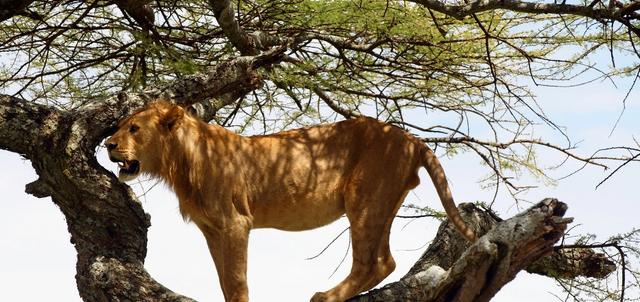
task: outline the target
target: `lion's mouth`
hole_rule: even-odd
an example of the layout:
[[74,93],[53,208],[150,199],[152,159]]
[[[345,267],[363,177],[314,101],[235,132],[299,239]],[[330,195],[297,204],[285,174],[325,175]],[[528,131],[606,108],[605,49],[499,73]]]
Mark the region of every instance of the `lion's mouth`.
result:
[[117,160],[113,160],[118,164],[119,168],[119,176],[120,178],[129,179],[133,177],[137,176],[140,171],[140,162],[137,160],[121,160],[115,159]]

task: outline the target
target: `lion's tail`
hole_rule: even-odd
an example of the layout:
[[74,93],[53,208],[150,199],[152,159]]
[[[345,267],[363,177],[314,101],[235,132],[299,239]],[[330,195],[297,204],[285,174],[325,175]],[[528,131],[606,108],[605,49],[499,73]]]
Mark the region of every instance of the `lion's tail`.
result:
[[432,150],[427,146],[423,144],[424,148],[423,155],[423,165],[427,170],[439,196],[447,215],[459,232],[470,241],[473,242],[477,239],[474,233],[465,223],[461,217],[458,209],[455,204],[450,190],[448,185],[444,171],[438,159]]

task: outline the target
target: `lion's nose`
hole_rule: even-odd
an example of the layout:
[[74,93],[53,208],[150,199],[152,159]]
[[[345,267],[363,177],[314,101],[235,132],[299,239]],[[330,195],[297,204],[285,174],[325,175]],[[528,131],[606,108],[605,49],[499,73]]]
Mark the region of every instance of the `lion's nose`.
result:
[[115,143],[111,143],[107,142],[106,145],[107,150],[110,151],[111,151],[117,147],[117,144]]

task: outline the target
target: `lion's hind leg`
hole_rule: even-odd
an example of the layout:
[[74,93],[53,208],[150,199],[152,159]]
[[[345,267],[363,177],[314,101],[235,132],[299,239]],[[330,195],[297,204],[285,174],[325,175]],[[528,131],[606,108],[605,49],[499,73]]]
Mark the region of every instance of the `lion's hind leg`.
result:
[[391,253],[389,243],[391,226],[398,210],[409,191],[407,189],[397,201],[393,210],[383,214],[379,219],[386,219],[382,232],[382,236],[378,243],[378,247],[374,264],[373,265],[373,271],[368,283],[363,286],[365,288],[361,291],[369,290],[377,285],[381,282],[395,270],[396,264]]
[[[376,227],[368,229],[365,227],[353,227],[360,219],[352,219],[348,216],[351,223],[351,236],[353,251],[353,261],[350,273],[343,281],[333,288],[325,292],[321,292],[317,293],[312,297],[311,302],[341,302],[367,289],[366,287],[373,282],[374,276],[376,273],[378,247],[381,236],[381,227]],[[372,236],[375,232],[379,236]]]
[[[389,235],[392,222],[407,192],[403,191],[392,192],[385,190],[384,194],[375,194],[376,190],[380,190],[381,186],[377,186],[372,190],[360,188],[353,188],[345,195],[345,210],[351,226],[351,237],[353,249],[353,264],[349,275],[340,283],[329,291],[317,293],[312,297],[311,302],[342,302],[364,291],[371,289],[389,275],[395,268],[395,263],[389,248]],[[367,196],[363,196],[357,192],[375,192]]]

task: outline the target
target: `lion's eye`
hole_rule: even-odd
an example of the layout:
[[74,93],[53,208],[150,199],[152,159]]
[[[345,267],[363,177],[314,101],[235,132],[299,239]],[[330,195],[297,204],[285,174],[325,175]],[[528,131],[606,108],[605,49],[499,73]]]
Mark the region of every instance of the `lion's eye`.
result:
[[131,125],[129,129],[130,134],[131,133],[133,133],[137,132],[137,131],[139,128],[139,126],[135,125]]

